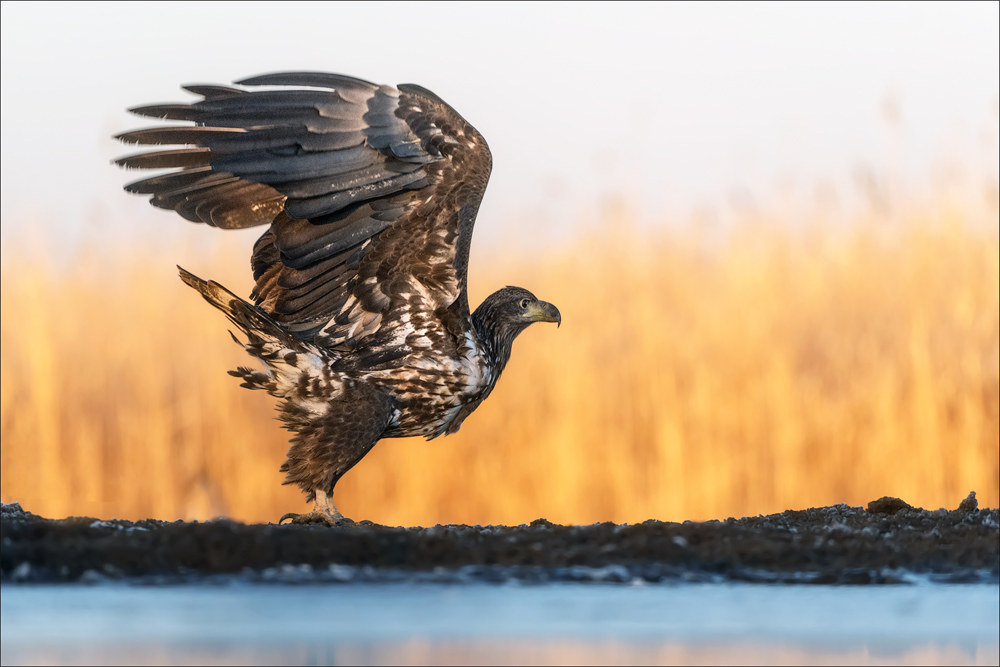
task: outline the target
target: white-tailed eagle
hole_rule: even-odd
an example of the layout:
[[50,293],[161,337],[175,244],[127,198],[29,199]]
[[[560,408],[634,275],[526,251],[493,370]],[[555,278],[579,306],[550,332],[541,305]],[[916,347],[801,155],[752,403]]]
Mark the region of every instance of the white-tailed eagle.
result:
[[263,371],[242,367],[229,373],[242,378],[244,388],[262,389],[279,399],[280,418],[294,434],[283,470],[286,484],[297,484],[315,504],[312,513],[284,515],[296,522],[345,523],[332,500],[335,483],[382,438],[452,434],[491,392],[510,357],[513,339],[533,322],[562,322],[559,310],[523,289],[510,286],[493,293],[471,314],[467,297],[467,268],[474,223],[491,171],[492,159],[485,140],[464,118],[430,91],[416,85],[382,86],[338,74],[293,72],[256,76],[229,86],[201,85],[184,87],[203,99],[190,104],[160,104],[130,109],[137,115],[191,123],[130,131],[116,137],[125,143],[185,146],[119,158],[116,163],[127,168],[173,170],[125,186],[129,192],[151,196],[153,206],[174,210],[186,219],[225,229],[270,225],[254,246],[251,263],[256,285],[248,303],[221,286],[181,270],[181,278],[223,312],[247,338],[244,349],[263,363]]

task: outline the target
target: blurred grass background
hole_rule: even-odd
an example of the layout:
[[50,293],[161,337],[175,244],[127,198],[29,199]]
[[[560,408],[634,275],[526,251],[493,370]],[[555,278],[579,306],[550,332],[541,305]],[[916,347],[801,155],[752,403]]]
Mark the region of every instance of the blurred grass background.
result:
[[[541,517],[561,523],[725,518],[844,502],[856,505],[889,494],[926,508],[955,507],[968,491],[977,490],[981,506],[998,506],[1000,430],[1000,247],[996,211],[975,215],[944,203],[890,220],[871,214],[834,227],[819,218],[790,224],[760,215],[721,234],[636,227],[623,211],[549,249],[479,248],[471,277],[472,303],[505,284],[522,285],[561,308],[563,328],[538,325],[521,336],[498,388],[455,436],[434,440],[383,440],[337,487],[336,502],[347,516],[389,524],[518,523]],[[202,519],[223,515],[246,521],[266,521],[306,508],[299,490],[279,484],[288,435],[273,418],[273,398],[241,389],[225,371],[248,360],[226,333],[227,322],[164,267],[185,257],[181,247],[146,254],[97,252],[64,265],[6,254],[2,272],[2,499],[48,517],[79,515],[127,518]],[[241,293],[250,291],[246,256],[221,242],[205,273]]]

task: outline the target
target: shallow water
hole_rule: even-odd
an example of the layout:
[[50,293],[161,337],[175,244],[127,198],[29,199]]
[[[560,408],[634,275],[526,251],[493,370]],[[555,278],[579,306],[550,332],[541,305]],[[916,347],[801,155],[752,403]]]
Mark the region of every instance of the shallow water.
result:
[[539,585],[320,584],[302,585],[229,584],[223,585],[189,584],[171,586],[101,585],[4,585],[0,597],[1,663],[88,663],[242,663],[377,664],[562,663],[646,664],[744,662],[779,664],[840,663],[1000,664],[1000,587],[993,585],[938,585],[845,587],[727,584],[632,586],[561,584]]

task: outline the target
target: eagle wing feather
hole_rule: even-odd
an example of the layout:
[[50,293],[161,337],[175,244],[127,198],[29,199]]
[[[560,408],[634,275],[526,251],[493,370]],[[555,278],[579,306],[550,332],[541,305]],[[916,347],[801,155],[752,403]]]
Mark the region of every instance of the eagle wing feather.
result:
[[174,210],[187,219],[223,228],[240,228],[271,224],[255,246],[252,259],[256,287],[252,296],[263,311],[300,338],[330,348],[355,351],[354,360],[383,365],[419,349],[451,350],[468,328],[467,266],[474,221],[493,165],[486,142],[476,130],[436,95],[416,85],[384,86],[337,74],[294,72],[263,75],[236,82],[244,88],[202,85],[184,87],[204,98],[192,104],[157,104],[131,109],[137,115],[195,123],[142,129],[119,135],[121,141],[146,145],[186,145],[119,158],[118,164],[131,168],[180,168],[126,185],[129,192],[151,195],[152,205]]

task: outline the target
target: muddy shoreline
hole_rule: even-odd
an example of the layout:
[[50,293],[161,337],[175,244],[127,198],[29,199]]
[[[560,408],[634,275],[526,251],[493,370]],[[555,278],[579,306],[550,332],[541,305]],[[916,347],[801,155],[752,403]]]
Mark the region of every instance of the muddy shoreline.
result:
[[251,581],[365,581],[407,579],[422,581],[586,581],[634,583],[672,581],[744,581],[843,584],[905,583],[915,577],[950,583],[1000,582],[1000,509],[978,509],[974,492],[955,511],[914,509],[899,499],[883,498],[862,507],[840,505],[719,521],[674,523],[651,521],[628,525],[561,526],[541,519],[519,527],[450,525],[419,528],[386,527],[365,522],[350,528],[262,524],[247,525],[223,519],[208,522],[110,521],[81,517],[52,521],[23,510],[16,504],[3,505],[0,520],[0,582],[89,582],[122,579],[153,583],[233,577]]

